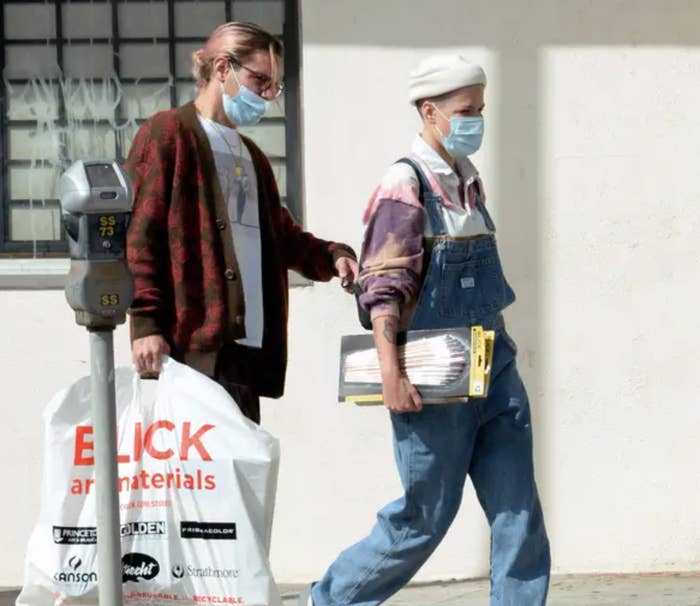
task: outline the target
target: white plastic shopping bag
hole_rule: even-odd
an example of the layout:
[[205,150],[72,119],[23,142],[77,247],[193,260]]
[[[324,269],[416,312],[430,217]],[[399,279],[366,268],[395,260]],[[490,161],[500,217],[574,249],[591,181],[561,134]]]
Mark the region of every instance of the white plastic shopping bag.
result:
[[[122,544],[122,584],[125,604],[171,604],[281,606],[281,600],[269,567],[268,556],[279,460],[278,440],[244,417],[226,391],[214,381],[188,367],[166,358],[158,381],[141,381],[133,369],[119,368],[115,375],[118,427],[119,494]],[[90,378],[86,376],[56,395],[45,410],[44,463],[40,518],[30,538],[25,567],[25,584],[17,602],[18,606],[49,606],[75,603],[96,605],[98,585],[95,500],[91,416]]]

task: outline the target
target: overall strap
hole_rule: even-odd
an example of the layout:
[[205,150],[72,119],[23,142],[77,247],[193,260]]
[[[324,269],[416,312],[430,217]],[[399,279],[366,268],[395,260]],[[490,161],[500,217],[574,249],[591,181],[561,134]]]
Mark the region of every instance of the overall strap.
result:
[[419,197],[420,201],[424,206],[425,195],[435,195],[426,176],[420,166],[412,159],[408,157],[403,157],[395,162],[398,163],[402,163],[411,167],[415,172],[419,182]]
[[434,192],[423,170],[416,161],[408,157],[403,157],[395,162],[409,165],[415,172],[419,182],[419,200],[421,204],[425,209],[430,223],[432,234],[435,236],[443,236],[447,235],[445,224],[440,210],[442,197]]

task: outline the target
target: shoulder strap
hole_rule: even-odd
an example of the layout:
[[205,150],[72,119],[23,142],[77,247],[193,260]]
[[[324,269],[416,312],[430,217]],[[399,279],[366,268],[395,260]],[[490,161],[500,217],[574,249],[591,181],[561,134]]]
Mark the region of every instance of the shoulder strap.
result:
[[425,174],[418,163],[414,160],[407,157],[403,157],[396,162],[403,163],[412,167],[415,172],[419,182],[419,198],[420,204],[424,207],[433,235],[440,236],[447,235],[446,227],[440,211],[440,203],[441,197],[434,192]]
[[433,191],[426,176],[420,166],[412,159],[408,157],[403,157],[396,161],[396,163],[402,163],[411,167],[415,172],[419,182],[419,200],[422,206],[424,205],[425,195],[433,195]]

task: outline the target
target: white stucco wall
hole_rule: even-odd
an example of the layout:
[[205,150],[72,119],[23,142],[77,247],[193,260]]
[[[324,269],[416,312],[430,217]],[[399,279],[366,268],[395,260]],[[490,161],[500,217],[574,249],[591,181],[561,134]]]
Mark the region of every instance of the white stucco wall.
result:
[[[388,164],[405,152],[417,127],[417,116],[405,101],[406,72],[423,56],[441,49],[460,50],[488,68],[487,131],[483,150],[476,156],[497,222],[506,271],[520,299],[506,314],[520,347],[519,364],[532,399],[538,476],[551,541],[555,572],[616,572],[700,569],[700,474],[697,469],[700,414],[698,410],[696,290],[700,256],[700,195],[697,104],[700,69],[700,6],[693,2],[631,1],[596,3],[544,1],[532,3],[439,0],[429,3],[303,0],[304,151],[307,225],[316,233],[360,245],[363,203]],[[343,407],[335,402],[339,335],[356,330],[352,300],[334,284],[294,289],[291,296],[290,363],[286,397],[263,405],[264,424],[281,439],[283,451],[272,559],[279,581],[304,581],[320,575],[336,553],[370,529],[377,508],[398,495],[387,416],[383,409]],[[36,513],[40,462],[40,410],[56,389],[87,371],[87,335],[75,326],[61,292],[7,291],[0,293],[0,315],[3,319],[0,371],[3,388],[4,421],[0,426],[0,458],[4,483],[0,511],[4,520],[0,554],[0,586],[21,583],[21,556]],[[488,529],[469,488],[460,514],[447,539],[419,574],[420,579],[479,576],[488,571]],[[126,331],[117,333],[117,360],[128,361]]]

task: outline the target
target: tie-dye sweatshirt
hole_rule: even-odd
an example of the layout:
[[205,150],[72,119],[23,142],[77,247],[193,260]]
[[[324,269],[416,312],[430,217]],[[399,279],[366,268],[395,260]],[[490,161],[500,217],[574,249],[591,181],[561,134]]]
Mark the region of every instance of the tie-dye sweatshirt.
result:
[[[424,266],[424,239],[432,237],[430,225],[419,199],[419,183],[414,170],[403,162],[391,166],[371,196],[364,218],[366,228],[363,245],[360,279],[364,292],[360,299],[362,305],[370,311],[372,318],[384,315],[400,316],[402,325],[407,326],[419,294]],[[476,169],[468,158],[460,159],[457,163],[458,174],[418,135],[408,156],[421,166],[434,192],[442,197],[441,211],[448,237],[471,237],[490,233],[483,218],[476,206],[477,192],[485,200],[482,184]]]

